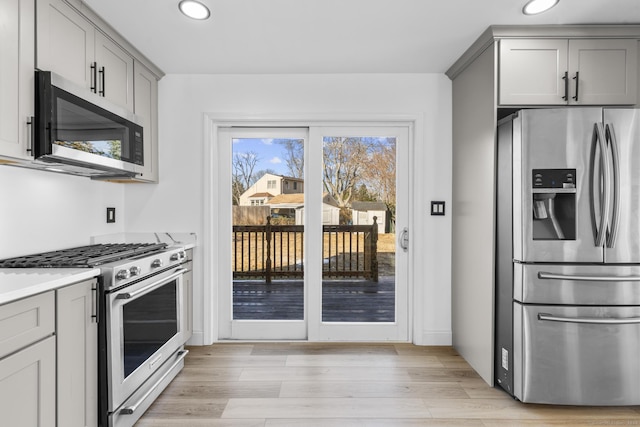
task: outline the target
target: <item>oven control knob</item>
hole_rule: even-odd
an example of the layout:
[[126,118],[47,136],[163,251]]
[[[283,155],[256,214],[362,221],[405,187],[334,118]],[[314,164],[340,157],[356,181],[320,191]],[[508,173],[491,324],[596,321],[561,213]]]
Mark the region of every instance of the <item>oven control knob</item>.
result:
[[116,273],[116,279],[121,280],[128,279],[130,276],[130,272],[127,270],[121,270]]
[[140,267],[136,266],[132,266],[129,270],[130,276],[136,276],[140,275],[141,271]]
[[163,261],[160,259],[156,259],[151,263],[151,267],[154,268],[158,268],[163,266]]
[[179,253],[175,253],[171,255],[170,258],[171,261],[178,261],[180,259],[180,255]]

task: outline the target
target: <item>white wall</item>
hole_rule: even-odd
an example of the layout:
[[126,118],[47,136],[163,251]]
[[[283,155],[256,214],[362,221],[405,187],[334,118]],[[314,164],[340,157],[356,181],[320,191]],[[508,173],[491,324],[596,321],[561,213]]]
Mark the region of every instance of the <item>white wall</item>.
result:
[[[199,237],[203,236],[203,145],[204,113],[254,115],[258,118],[265,114],[291,115],[315,113],[322,114],[406,114],[420,117],[414,152],[416,192],[412,197],[415,203],[412,242],[415,290],[415,320],[413,341],[419,344],[451,344],[451,289],[450,260],[451,240],[450,217],[430,217],[429,200],[451,200],[451,82],[442,74],[402,74],[386,75],[364,74],[360,75],[167,75],[160,82],[159,141],[159,160],[160,185],[128,185],[125,190],[127,231],[195,231]],[[202,268],[196,268],[194,337],[201,339],[203,330],[203,286],[212,286],[211,282],[202,285]],[[201,252],[195,251],[195,265],[216,260],[201,260]]]
[[[0,166],[0,258],[15,256],[90,244],[90,236],[124,232],[124,188],[121,184],[93,181],[88,178],[65,175],[44,171],[22,169],[9,166]],[[106,207],[116,207],[116,223],[106,224]]]

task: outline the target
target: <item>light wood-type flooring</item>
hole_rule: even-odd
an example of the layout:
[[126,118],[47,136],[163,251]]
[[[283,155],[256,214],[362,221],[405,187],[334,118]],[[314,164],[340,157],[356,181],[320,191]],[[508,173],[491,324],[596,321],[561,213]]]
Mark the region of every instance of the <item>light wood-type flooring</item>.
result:
[[136,427],[161,426],[264,427],[337,427],[396,426],[400,427],[467,426],[492,427],[537,426],[640,426],[640,407],[574,407],[522,404],[500,390],[489,387],[451,347],[424,347],[408,344],[294,343],[224,343],[201,347],[191,347],[183,370],[137,423]]

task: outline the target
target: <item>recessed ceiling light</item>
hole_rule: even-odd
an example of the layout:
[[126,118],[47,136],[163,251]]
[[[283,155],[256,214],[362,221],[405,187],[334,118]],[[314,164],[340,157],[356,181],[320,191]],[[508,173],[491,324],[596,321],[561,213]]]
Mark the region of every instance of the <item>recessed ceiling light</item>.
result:
[[531,0],[523,7],[523,13],[526,15],[533,15],[541,13],[546,11],[550,9],[556,5],[560,0]]
[[182,13],[188,17],[199,20],[204,20],[210,18],[210,12],[208,8],[204,4],[194,0],[182,0],[179,4],[179,8]]

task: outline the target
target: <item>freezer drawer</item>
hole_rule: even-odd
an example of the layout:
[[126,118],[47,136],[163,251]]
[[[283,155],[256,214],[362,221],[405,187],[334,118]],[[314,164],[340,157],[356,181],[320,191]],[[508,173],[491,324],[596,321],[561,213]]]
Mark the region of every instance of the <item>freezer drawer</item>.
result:
[[640,266],[590,265],[521,264],[514,262],[514,300],[523,303],[575,305],[640,305]]
[[619,307],[605,306],[591,307],[531,306],[514,303],[514,395],[523,402],[574,405],[640,405],[640,307]]

